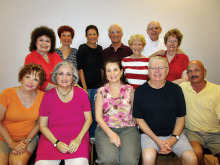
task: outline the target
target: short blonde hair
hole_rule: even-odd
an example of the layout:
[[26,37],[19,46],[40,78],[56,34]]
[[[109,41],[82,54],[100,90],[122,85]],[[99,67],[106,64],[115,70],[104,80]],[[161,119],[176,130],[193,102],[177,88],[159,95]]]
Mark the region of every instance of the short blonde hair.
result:
[[131,46],[134,41],[141,41],[144,48],[145,44],[146,46],[146,41],[144,35],[140,34],[134,34],[136,35],[131,35],[130,39],[128,41],[129,46]]

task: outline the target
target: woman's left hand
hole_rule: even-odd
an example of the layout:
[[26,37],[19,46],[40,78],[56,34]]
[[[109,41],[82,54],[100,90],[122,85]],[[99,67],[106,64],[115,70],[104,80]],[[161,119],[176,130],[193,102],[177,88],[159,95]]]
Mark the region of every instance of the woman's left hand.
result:
[[69,146],[69,150],[67,151],[70,153],[76,152],[78,148],[81,143],[81,139],[78,137],[76,138],[70,142]]
[[13,150],[12,149],[12,153],[17,155],[20,154],[24,153],[27,149],[27,147],[29,144],[30,143],[26,140],[22,140],[19,142],[17,142]]

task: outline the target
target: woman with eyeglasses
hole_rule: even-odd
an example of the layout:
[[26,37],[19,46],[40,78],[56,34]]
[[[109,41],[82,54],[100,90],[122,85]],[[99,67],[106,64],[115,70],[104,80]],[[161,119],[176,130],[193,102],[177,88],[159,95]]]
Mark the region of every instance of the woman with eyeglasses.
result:
[[167,47],[167,51],[165,51],[165,55],[161,56],[167,59],[169,66],[169,72],[167,77],[166,80],[171,81],[177,84],[181,84],[183,82],[188,81],[188,77],[186,73],[188,62],[189,64],[189,60],[188,56],[183,53],[179,54],[177,52],[182,40],[183,36],[183,34],[177,29],[171,29],[165,34],[164,39],[165,46]]
[[40,165],[59,164],[61,160],[65,160],[66,165],[74,164],[79,165],[88,165],[88,161],[90,152],[89,143],[89,134],[88,130],[92,122],[91,108],[87,93],[82,89],[72,85],[78,82],[78,71],[72,63],[65,61],[59,63],[55,66],[54,71],[52,75],[52,80],[57,86],[51,90],[45,93],[40,107],[39,116],[39,123],[41,134],[38,145],[36,156],[36,161],[35,165]]

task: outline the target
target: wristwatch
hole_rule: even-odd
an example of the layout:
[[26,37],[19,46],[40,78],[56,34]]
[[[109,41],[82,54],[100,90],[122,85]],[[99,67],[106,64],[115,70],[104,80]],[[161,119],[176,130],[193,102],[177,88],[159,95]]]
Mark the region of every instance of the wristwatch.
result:
[[172,136],[176,138],[178,141],[180,137],[177,135],[173,134],[172,133],[171,138]]
[[58,140],[54,143],[54,147],[57,147],[57,145],[60,140]]

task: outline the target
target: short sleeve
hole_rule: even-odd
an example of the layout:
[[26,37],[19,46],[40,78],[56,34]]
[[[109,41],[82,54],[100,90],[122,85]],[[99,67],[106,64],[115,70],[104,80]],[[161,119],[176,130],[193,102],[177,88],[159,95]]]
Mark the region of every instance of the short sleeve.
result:
[[182,61],[183,63],[182,68],[183,66],[183,71],[187,70],[187,66],[189,62],[189,60],[188,56],[184,54],[184,57]]
[[217,95],[216,104],[215,108],[215,112],[217,116],[217,119],[220,120],[220,86],[218,86]]
[[83,112],[91,111],[91,106],[87,93],[82,89],[77,87],[79,91],[80,95],[79,95],[78,99],[81,100],[81,105],[80,105]]
[[49,109],[50,109],[48,105],[48,101],[50,100],[49,97],[48,92],[45,92],[45,93],[42,100],[39,111],[39,116],[45,116],[43,117],[49,116]]
[[5,91],[4,89],[0,95],[0,104],[2,104],[6,109],[8,106],[8,102],[9,104],[8,97],[8,93],[6,88]]
[[178,87],[176,91],[177,97],[176,95],[177,103],[176,105],[179,107],[177,107],[176,116],[178,117],[182,117],[186,115],[186,107],[184,95],[182,91],[181,87],[177,86]]
[[77,60],[77,69],[79,70],[83,68],[84,60],[85,62],[85,57],[83,45],[80,45],[78,50],[76,54]]
[[143,113],[142,115],[142,111],[139,101],[138,97],[139,98],[138,90],[139,89],[135,90],[134,94],[133,109],[133,113],[132,113],[134,118],[138,118],[143,119],[144,117]]

